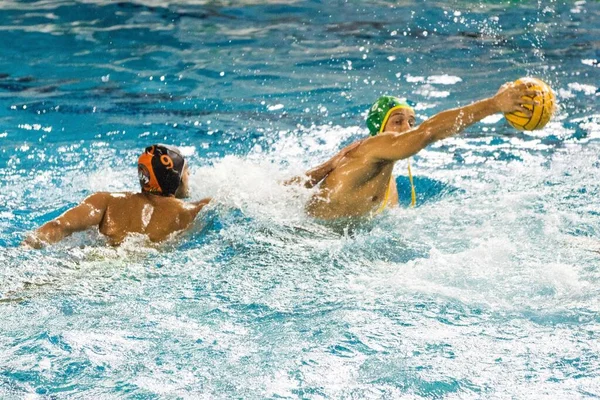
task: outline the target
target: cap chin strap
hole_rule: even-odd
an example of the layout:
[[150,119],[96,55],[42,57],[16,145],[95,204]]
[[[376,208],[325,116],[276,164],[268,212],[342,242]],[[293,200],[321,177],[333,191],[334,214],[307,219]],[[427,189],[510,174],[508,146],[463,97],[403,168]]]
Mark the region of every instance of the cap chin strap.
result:
[[[415,208],[416,204],[416,190],[414,184],[410,163],[410,159],[407,159],[407,164],[409,181],[411,186],[411,202],[410,206]],[[389,110],[384,119],[378,133],[382,133],[392,112],[398,109],[413,109],[410,106],[402,104],[394,107]]]
[[400,104],[391,108],[386,114],[383,120],[378,133],[381,133],[386,125],[388,121],[388,120],[393,112],[399,109],[411,109],[413,108],[408,105],[404,104]]
[[413,180],[412,172],[411,171],[410,161],[408,158],[407,160],[408,174],[409,180],[411,187],[411,202],[410,206],[415,208],[416,204],[416,192]]

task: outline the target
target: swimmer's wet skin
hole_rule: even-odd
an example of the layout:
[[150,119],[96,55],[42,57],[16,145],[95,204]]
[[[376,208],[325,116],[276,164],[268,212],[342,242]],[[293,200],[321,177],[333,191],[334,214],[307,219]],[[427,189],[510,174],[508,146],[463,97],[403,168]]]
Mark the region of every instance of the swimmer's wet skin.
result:
[[119,193],[99,192],[90,196],[77,206],[67,211],[59,217],[45,224],[27,237],[23,244],[36,248],[59,241],[73,233],[95,227],[106,237],[111,245],[119,245],[130,234],[135,233],[145,235],[153,242],[161,242],[174,233],[187,229],[204,206],[209,203],[210,199],[187,203],[179,199],[188,197],[188,168],[185,160],[177,148],[164,145],[153,145],[146,148],[138,161],[138,172],[142,193]]
[[392,175],[395,162],[412,156],[432,143],[459,133],[469,126],[492,114],[519,111],[530,117],[531,112],[525,105],[538,104],[532,98],[539,93],[528,83],[505,83],[493,97],[481,100],[466,106],[441,112],[415,127],[415,112],[409,104],[393,96],[383,96],[372,106],[367,118],[367,123],[371,136],[349,145],[328,161],[306,172],[304,177],[291,180],[290,182],[304,181],[304,185],[309,188],[319,185],[317,192],[307,204],[307,212],[314,217],[327,220],[352,217],[372,216],[380,212],[387,206],[394,206],[398,204],[397,190]]

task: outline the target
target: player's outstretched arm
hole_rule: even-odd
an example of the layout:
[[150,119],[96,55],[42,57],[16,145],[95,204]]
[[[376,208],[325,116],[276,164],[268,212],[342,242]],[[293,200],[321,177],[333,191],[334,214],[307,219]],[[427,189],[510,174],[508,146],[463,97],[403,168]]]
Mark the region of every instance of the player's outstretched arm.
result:
[[67,211],[57,218],[43,225],[35,231],[28,235],[22,244],[30,246],[34,248],[40,248],[47,244],[56,243],[75,232],[84,230],[94,226],[99,226],[104,216],[110,194],[105,192],[99,192],[90,196],[77,206]]
[[[522,105],[529,104],[537,104],[533,99],[539,92],[530,89],[532,84],[521,84],[507,83],[500,88],[496,95],[490,98],[478,101],[469,105],[441,112],[430,118],[417,127],[407,132],[402,133],[379,135],[364,142],[360,149],[365,152],[365,156],[369,156],[376,160],[397,160],[407,158],[415,154],[430,144],[454,135],[462,131],[467,127],[490,115],[500,112],[509,112],[520,111],[530,117],[531,111]],[[523,96],[530,96],[524,99]]]

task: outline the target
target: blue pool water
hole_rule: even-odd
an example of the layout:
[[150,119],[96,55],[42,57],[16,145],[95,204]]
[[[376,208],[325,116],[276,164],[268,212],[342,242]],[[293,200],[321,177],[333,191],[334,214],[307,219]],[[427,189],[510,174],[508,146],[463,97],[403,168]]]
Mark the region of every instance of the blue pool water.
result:
[[[263,1],[141,0],[117,2],[106,0],[2,0],[0,10],[0,399],[298,398],[327,399],[454,398],[598,398],[600,394],[600,105],[600,3],[596,1],[427,1]],[[527,75],[542,77],[555,89],[560,106],[555,119],[541,131],[519,133],[494,116],[468,129],[465,134],[433,145],[412,159],[420,206],[390,211],[348,233],[315,223],[305,216],[302,207],[310,192],[280,185],[281,181],[322,161],[344,145],[365,135],[364,111],[379,94],[392,93],[414,100],[420,121],[442,110],[493,94],[502,83]],[[214,196],[216,203],[185,236],[153,248],[134,237],[120,248],[108,248],[97,232],[85,232],[39,252],[18,247],[24,235],[96,191],[137,191],[136,159],[142,148],[154,141],[179,145],[190,160],[193,199]],[[408,204],[406,164],[396,165],[401,201]]]

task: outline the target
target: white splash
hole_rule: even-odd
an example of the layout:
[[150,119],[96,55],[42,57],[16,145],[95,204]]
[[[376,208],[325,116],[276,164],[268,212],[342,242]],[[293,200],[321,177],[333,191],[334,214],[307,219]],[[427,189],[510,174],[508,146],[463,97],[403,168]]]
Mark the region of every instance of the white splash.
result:
[[444,74],[446,75],[433,75],[428,77],[427,82],[427,83],[434,84],[453,85],[457,83],[462,82],[462,81],[461,77],[448,75]]
[[595,94],[598,89],[595,86],[591,85],[576,83],[569,83],[568,86],[571,90],[582,92],[587,95],[591,95]]
[[481,120],[480,122],[486,124],[494,124],[500,121],[503,117],[503,115],[501,114],[493,114]]
[[271,105],[266,108],[270,111],[274,111],[279,110],[284,108],[284,105],[282,104],[278,104],[274,105]]
[[429,84],[425,84],[414,91],[414,93],[423,96],[427,98],[444,98],[449,96],[451,92],[447,91],[442,91],[436,90],[433,86]]
[[409,83],[416,83],[425,82],[425,78],[421,76],[413,76],[409,74],[408,73],[405,77],[405,80]]

